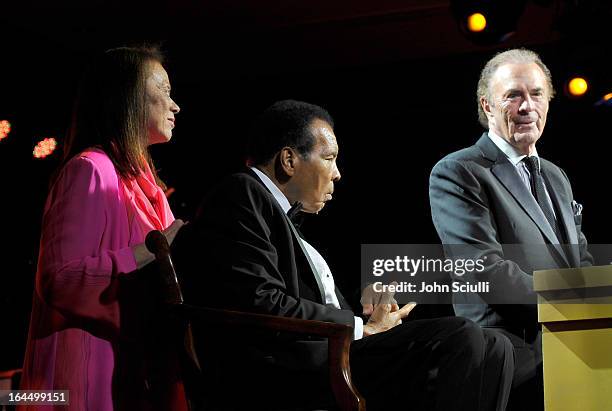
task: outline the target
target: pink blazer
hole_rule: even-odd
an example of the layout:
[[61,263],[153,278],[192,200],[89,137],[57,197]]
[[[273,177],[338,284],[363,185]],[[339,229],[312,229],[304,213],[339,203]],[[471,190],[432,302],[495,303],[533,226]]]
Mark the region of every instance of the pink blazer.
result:
[[[146,235],[151,229],[165,229],[174,219],[163,192],[155,183],[149,170],[134,180],[124,182],[118,175],[111,161],[103,151],[92,148],[71,159],[63,169],[49,194],[44,211],[39,256],[30,326],[25,358],[21,389],[70,389],[70,406],[57,408],[63,410],[113,410],[111,388],[116,357],[115,349],[120,329],[119,305],[118,301],[119,277],[137,269],[136,262],[130,247],[143,242]],[[51,409],[46,407],[30,406],[21,409],[35,410]],[[184,398],[182,384],[177,395]]]

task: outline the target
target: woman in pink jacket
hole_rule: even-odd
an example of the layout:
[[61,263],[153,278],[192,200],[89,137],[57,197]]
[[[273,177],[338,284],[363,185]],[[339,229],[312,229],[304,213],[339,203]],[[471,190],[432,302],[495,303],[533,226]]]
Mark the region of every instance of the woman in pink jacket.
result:
[[[82,83],[65,149],[64,161],[53,183],[45,205],[32,312],[21,390],[69,390],[70,405],[56,408],[63,410],[164,409],[186,410],[184,390],[177,367],[167,369],[163,386],[151,387],[143,370],[143,359],[133,358],[138,349],[124,349],[131,340],[123,336],[136,334],[123,319],[133,317],[129,302],[139,300],[126,294],[123,278],[155,260],[143,244],[146,234],[153,229],[162,230],[171,243],[182,222],[174,219],[147,150],[150,145],[170,141],[179,108],[170,96],[170,84],[160,52],[153,48],[118,48],[106,52],[88,71]],[[49,409],[45,406],[32,405],[26,409]]]

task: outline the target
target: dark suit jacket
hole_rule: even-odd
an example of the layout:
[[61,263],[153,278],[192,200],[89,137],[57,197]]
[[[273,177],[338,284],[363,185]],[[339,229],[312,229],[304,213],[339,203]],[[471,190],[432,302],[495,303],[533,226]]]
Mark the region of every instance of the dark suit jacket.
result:
[[[337,294],[343,310],[324,304],[323,294],[289,219],[275,199],[255,174],[250,171],[229,176],[209,194],[202,204],[195,221],[187,225],[178,232],[172,247],[173,259],[182,283],[186,302],[197,305],[230,309],[297,318],[332,322],[354,326],[354,316],[337,288]],[[247,350],[254,360],[261,359],[289,366],[313,368],[323,367],[327,360],[327,342],[318,340],[297,340],[290,338],[265,338],[247,333],[240,338],[249,342]]]
[[[532,275],[534,270],[589,265],[593,262],[587,250],[587,242],[581,230],[581,215],[575,215],[572,205],[573,195],[569,181],[564,171],[547,160],[541,159],[541,167],[559,224],[571,246],[562,246],[533,196],[520,178],[514,166],[485,133],[475,145],[446,156],[433,168],[430,178],[430,200],[433,222],[443,245],[470,244],[475,245],[475,257],[487,256],[486,270],[473,279],[491,281],[492,294],[488,297],[467,297],[459,295],[454,297],[456,314],[469,318],[483,326],[505,327],[518,335],[531,334],[537,325],[536,298],[533,290]],[[508,305],[509,302],[520,302],[520,305]],[[508,248],[512,253],[512,259],[508,258]],[[520,245],[503,248],[502,245]]]

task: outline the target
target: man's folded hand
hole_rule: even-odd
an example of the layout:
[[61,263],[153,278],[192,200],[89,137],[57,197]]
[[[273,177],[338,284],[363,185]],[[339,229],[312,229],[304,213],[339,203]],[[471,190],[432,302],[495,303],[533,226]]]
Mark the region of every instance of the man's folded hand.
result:
[[[389,291],[390,292],[377,293],[378,303],[373,305],[370,317],[368,321],[364,326],[364,336],[371,335],[386,331],[402,323],[402,319],[405,318],[416,305],[416,303],[412,302],[400,308],[396,301],[393,299],[394,293]],[[364,304],[364,313],[365,315],[366,308]]]

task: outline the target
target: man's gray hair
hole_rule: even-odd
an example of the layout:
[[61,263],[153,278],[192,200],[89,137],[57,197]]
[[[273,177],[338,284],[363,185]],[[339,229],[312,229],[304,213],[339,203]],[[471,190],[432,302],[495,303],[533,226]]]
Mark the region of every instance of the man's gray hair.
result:
[[478,117],[479,121],[483,127],[488,128],[488,119],[481,105],[480,100],[482,96],[491,104],[489,85],[492,77],[499,67],[505,64],[524,64],[535,63],[540,67],[545,75],[548,89],[548,95],[549,101],[554,95],[554,90],[550,71],[542,61],[537,53],[527,49],[521,48],[500,52],[488,61],[481,72],[477,88],[477,95]]

